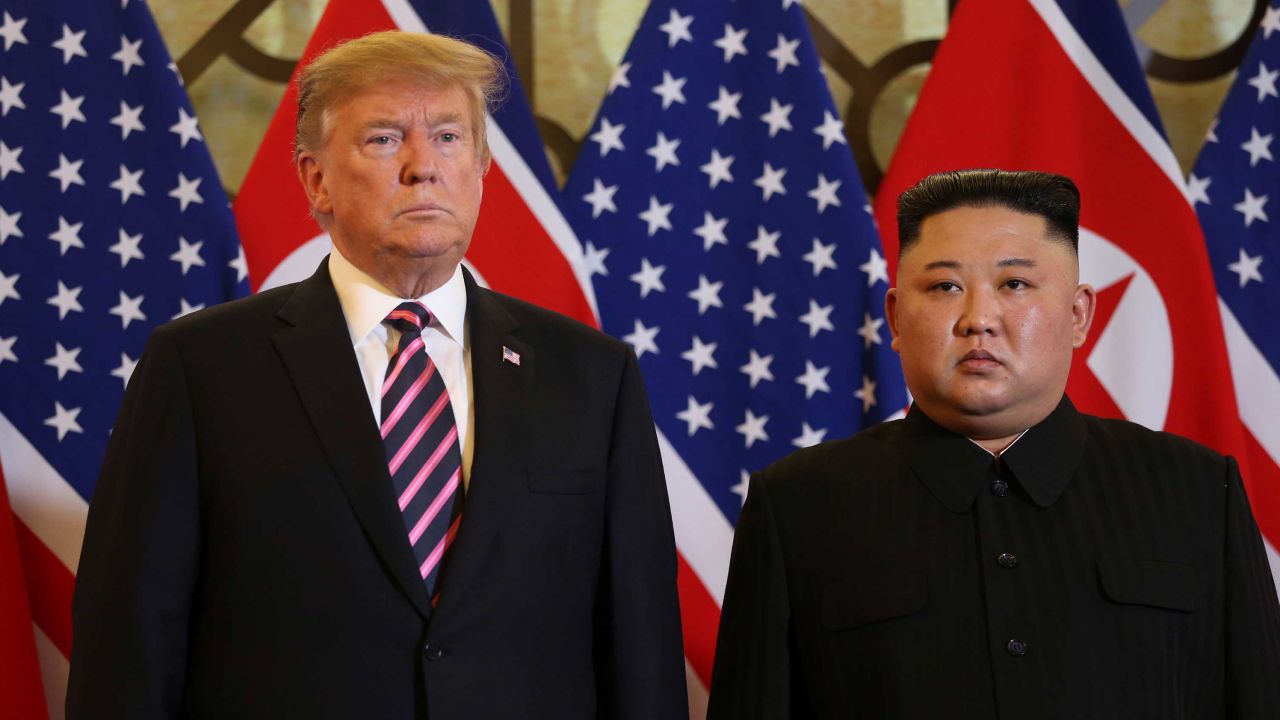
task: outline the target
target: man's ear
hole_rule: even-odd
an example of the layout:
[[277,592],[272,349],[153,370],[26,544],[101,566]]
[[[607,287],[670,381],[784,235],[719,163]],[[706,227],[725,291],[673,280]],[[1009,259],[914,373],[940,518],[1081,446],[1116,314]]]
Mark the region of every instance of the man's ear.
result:
[[885,313],[891,333],[891,348],[895,351],[899,351],[898,344],[899,339],[898,320],[896,315],[898,296],[898,289],[895,287],[888,290],[885,297]]
[[1086,340],[1093,321],[1096,305],[1096,294],[1094,288],[1088,284],[1080,284],[1076,288],[1072,306],[1073,326],[1073,348],[1081,348]]
[[316,154],[304,151],[297,159],[296,166],[298,177],[307,196],[314,213],[325,215],[332,215],[332,203],[327,188],[322,164]]

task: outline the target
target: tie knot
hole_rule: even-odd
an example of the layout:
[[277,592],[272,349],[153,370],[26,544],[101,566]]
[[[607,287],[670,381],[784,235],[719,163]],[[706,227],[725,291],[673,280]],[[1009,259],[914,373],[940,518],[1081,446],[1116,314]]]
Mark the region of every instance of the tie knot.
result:
[[403,334],[420,334],[423,328],[430,324],[431,316],[429,310],[419,302],[414,301],[401,303],[388,315],[385,321]]

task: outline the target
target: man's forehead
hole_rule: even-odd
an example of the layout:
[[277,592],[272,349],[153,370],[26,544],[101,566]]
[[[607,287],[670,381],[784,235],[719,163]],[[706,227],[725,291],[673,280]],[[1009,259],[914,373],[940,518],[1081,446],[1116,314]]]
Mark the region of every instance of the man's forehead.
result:
[[395,76],[382,81],[371,82],[352,89],[335,104],[336,109],[363,114],[381,114],[398,116],[408,114],[421,114],[433,119],[450,118],[466,121],[469,117],[471,108],[467,94],[461,86],[430,83],[410,77]]
[[1026,232],[1047,238],[1049,231],[1049,221],[1040,214],[1025,211],[996,202],[976,204],[962,204],[931,214],[923,219],[920,226],[922,239],[930,228],[936,233],[943,229],[954,232],[959,230],[972,231],[997,231],[1003,229],[1015,229],[1021,234]]
[[[967,256],[978,256],[993,263],[1012,255],[1035,256],[1063,251],[1071,254],[1069,241],[1054,234],[1046,218],[1036,214],[1023,212],[998,205],[986,206],[962,206],[931,215],[922,221],[916,240],[905,248],[903,257],[935,254],[940,252],[948,255],[963,254]],[[1010,252],[1015,246],[1019,251]],[[929,258],[929,263],[938,258]]]
[[971,244],[947,243],[941,240],[936,243],[919,242],[908,249],[901,258],[900,267],[925,272],[942,269],[956,270],[1059,269],[1078,266],[1078,259],[1064,242],[1046,238],[1015,243]]
[[904,253],[899,263],[899,274],[929,274],[938,272],[983,273],[1029,272],[1071,275],[1079,272],[1078,258],[1064,242],[1045,238],[1015,244],[966,246],[955,243],[937,243],[919,242]]

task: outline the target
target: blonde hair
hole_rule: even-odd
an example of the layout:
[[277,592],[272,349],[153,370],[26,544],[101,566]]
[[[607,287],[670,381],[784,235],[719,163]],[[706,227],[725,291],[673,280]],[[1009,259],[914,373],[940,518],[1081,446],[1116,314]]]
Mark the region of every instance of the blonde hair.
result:
[[412,33],[400,31],[383,31],[342,42],[314,58],[298,76],[298,103],[294,155],[295,161],[303,152],[314,152],[324,145],[329,113],[341,102],[380,82],[401,79],[419,80],[426,85],[442,89],[459,87],[467,96],[471,111],[473,138],[481,165],[487,167],[489,160],[485,116],[486,110],[499,100],[505,86],[505,67],[496,57],[472,44],[442,35]]

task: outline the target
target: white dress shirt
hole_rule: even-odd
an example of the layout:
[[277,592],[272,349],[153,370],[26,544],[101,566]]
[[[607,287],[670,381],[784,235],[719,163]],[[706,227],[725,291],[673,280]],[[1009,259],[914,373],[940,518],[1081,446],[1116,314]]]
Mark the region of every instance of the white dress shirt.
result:
[[[381,425],[381,388],[390,359],[397,349],[400,333],[383,322],[389,313],[405,301],[366,273],[353,265],[334,248],[329,257],[329,271],[344,314],[376,425]],[[407,299],[419,301],[431,312],[432,322],[423,331],[425,350],[443,377],[457,426],[464,490],[468,486],[472,461],[473,415],[471,357],[466,317],[467,299],[465,284],[460,266],[443,286],[421,297]]]

